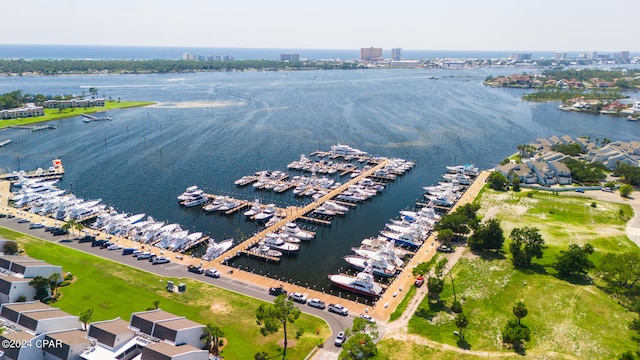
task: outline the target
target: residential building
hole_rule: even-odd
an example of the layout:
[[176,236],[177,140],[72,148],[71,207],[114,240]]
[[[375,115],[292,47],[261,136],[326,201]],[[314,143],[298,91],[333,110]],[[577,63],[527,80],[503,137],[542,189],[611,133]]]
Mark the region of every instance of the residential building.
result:
[[61,266],[51,265],[44,261],[31,258],[27,256],[3,255],[5,256],[0,256],[0,269],[7,270],[15,274],[22,274],[19,276],[26,278],[32,278],[39,276],[47,278],[51,276],[51,274],[56,273],[60,274],[60,281],[62,281],[63,275]]
[[539,184],[547,186],[554,185],[558,182],[556,178],[555,173],[548,163],[543,161],[528,161],[527,164],[531,170],[535,173],[537,177],[537,181]]
[[81,108],[102,107],[106,106],[105,99],[100,98],[98,99],[81,99],[59,100],[46,100],[43,105],[45,109],[46,108],[52,109],[53,108],[61,109],[72,108]]
[[23,295],[26,299],[31,300],[36,296],[36,289],[28,284],[33,279],[26,279],[23,277],[19,277],[11,275],[0,276],[0,304],[11,303],[17,302]]
[[189,344],[201,348],[205,345],[200,338],[203,332],[205,326],[189,320],[182,316],[178,316],[159,309],[148,311],[133,313],[130,322],[131,326],[139,331],[157,338],[168,341],[176,345]]
[[87,332],[87,338],[91,341],[93,346],[85,350],[80,356],[83,359],[88,360],[133,358],[142,351],[143,344],[150,342],[143,339],[137,338],[137,332],[130,327],[129,323],[117,317],[116,319],[91,323]]
[[363,61],[377,61],[382,60],[382,48],[377,48],[371,47],[369,48],[361,48],[361,55],[360,59]]
[[0,359],[23,360],[36,360],[43,359],[43,350],[35,345],[44,339],[45,334],[38,335],[25,331],[16,331],[12,330],[4,333],[0,334],[0,341],[3,345],[7,340],[11,344],[28,344],[24,346],[14,346],[10,347],[6,346],[0,346]]
[[158,342],[145,347],[142,350],[142,359],[147,360],[147,359],[154,360],[209,360],[209,354],[207,350],[203,350],[188,344],[177,346],[172,345],[165,342]]
[[391,55],[392,60],[397,61],[403,60],[402,59],[402,48],[392,48],[391,53],[392,51],[392,57]]
[[571,173],[570,169],[561,161],[550,161],[548,162],[550,169],[555,173],[557,183],[561,185],[568,185],[572,184],[572,180]]
[[42,350],[45,360],[53,359],[72,360],[78,359],[80,354],[88,347],[91,346],[91,341],[87,339],[85,331],[74,329],[75,330],[70,330],[55,332],[50,332],[45,335],[45,340],[43,343]]
[[513,60],[531,60],[532,58],[532,54],[530,53],[513,53],[515,54],[510,54],[509,58]]
[[44,116],[44,110],[42,106],[36,106],[33,104],[28,104],[26,107],[14,109],[0,110],[0,119],[5,120],[10,119],[29,118],[33,117]]
[[525,184],[533,184],[537,182],[537,177],[535,173],[530,169],[526,163],[507,163],[507,164],[497,167],[496,171],[500,172],[506,178],[512,182],[514,173],[519,179],[520,183]]
[[293,62],[299,62],[300,60],[300,55],[298,54],[280,54],[280,61]]

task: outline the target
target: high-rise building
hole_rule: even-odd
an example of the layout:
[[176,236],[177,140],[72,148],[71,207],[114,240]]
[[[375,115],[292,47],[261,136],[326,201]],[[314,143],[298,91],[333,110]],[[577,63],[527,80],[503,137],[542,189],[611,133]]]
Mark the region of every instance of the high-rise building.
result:
[[619,56],[619,60],[624,61],[628,61],[629,59],[629,51],[620,51]]
[[393,48],[392,51],[392,60],[397,61],[401,60],[402,58],[402,48]]
[[517,53],[513,54],[510,54],[510,59],[519,60],[531,60],[532,56],[532,54],[530,53]]
[[361,48],[361,60],[366,61],[377,61],[382,59],[382,48],[377,48],[372,47],[368,48]]
[[555,55],[555,59],[558,60],[563,60],[568,58],[566,52],[556,52]]
[[586,60],[593,60],[597,59],[598,56],[597,51],[593,51],[591,52],[586,54]]
[[300,61],[300,57],[299,54],[280,54],[280,59],[281,61],[296,62]]

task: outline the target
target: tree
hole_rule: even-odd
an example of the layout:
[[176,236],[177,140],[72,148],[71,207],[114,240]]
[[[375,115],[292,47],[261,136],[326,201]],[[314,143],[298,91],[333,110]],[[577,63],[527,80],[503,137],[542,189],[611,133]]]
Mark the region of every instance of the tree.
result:
[[513,191],[518,192],[520,191],[520,179],[518,175],[514,173],[512,176],[512,181],[511,181],[513,189]]
[[152,306],[151,306],[146,309],[147,311],[152,310],[157,310],[159,307],[160,301],[158,300],[154,300],[152,304]]
[[16,301],[17,302],[26,302],[28,300],[26,296],[22,295],[18,297]]
[[474,232],[469,238],[468,242],[469,246],[472,251],[499,250],[502,248],[505,239],[502,228],[500,226],[500,219],[492,218],[484,223],[480,224]]
[[597,272],[598,276],[611,285],[627,288],[633,288],[640,280],[640,254],[630,251],[621,254],[613,253],[607,253],[603,255],[597,268]]
[[506,178],[499,172],[495,171],[489,176],[488,180],[490,188],[491,188],[497,191],[504,191],[506,186],[508,182]]
[[284,335],[284,345],[283,358],[286,357],[286,352],[288,343],[287,336],[287,323],[293,323],[297,320],[301,313],[301,311],[294,303],[291,299],[287,299],[284,295],[280,295],[275,298],[274,304],[262,304],[257,308],[256,316],[258,325],[261,325],[260,332],[264,336],[278,332],[281,326],[283,327]]
[[471,231],[468,225],[468,219],[462,215],[454,213],[451,214],[448,214],[442,217],[442,219],[436,224],[434,229],[439,232],[445,229],[449,229],[456,234],[467,234]]
[[36,300],[43,301],[49,297],[50,280],[41,276],[35,276],[28,284],[33,287],[36,291],[34,298]]
[[575,244],[570,244],[568,250],[565,251],[561,251],[559,255],[556,255],[556,261],[553,265],[553,268],[558,272],[558,276],[563,277],[567,277],[575,275],[586,275],[589,269],[591,269],[595,267],[594,263],[588,259],[589,255],[593,254],[594,250],[592,244],[586,244],[582,247]]
[[521,323],[521,319],[527,316],[528,312],[528,310],[524,302],[520,301],[514,305],[514,306],[512,310],[517,319],[517,323],[520,327]]
[[518,349],[522,347],[524,341],[530,340],[530,331],[527,327],[520,325],[514,320],[509,320],[502,332],[502,339],[504,343],[511,344],[514,348]]
[[3,253],[6,255],[15,255],[19,253],[19,248],[17,242],[13,241],[6,241],[3,246]]
[[56,298],[57,293],[57,289],[61,279],[61,274],[57,272],[53,272],[49,277],[50,285],[52,292],[52,297]]
[[531,266],[531,260],[535,257],[538,259],[542,258],[545,245],[545,243],[537,228],[531,227],[524,227],[522,228],[515,228],[512,230],[510,235],[511,241],[509,248],[512,255],[512,262],[515,267],[525,268]]
[[[210,323],[208,323],[204,329],[200,339],[207,344],[209,352],[216,356],[220,355],[219,354],[219,345],[220,339],[224,337],[224,332],[217,326],[215,326]],[[212,344],[213,346],[213,352],[212,349]]]
[[450,244],[455,238],[455,233],[450,229],[444,229],[440,231],[439,230],[437,237],[438,241],[439,241],[444,244]]
[[83,323],[83,326],[84,330],[87,330],[87,324],[91,323],[92,322],[93,308],[88,308],[79,314],[79,321]]
[[633,186],[628,184],[624,184],[626,185],[622,185],[619,189],[620,195],[625,198],[628,198],[634,190]]
[[469,323],[468,319],[465,314],[461,312],[461,313],[457,314],[455,318],[455,324],[456,326],[459,330],[459,336],[462,341],[464,338],[464,331],[468,325]]
[[89,89],[89,93],[95,98],[96,97],[98,93],[98,89],[94,87],[90,87]]
[[378,353],[377,346],[370,335],[363,333],[357,333],[346,340],[342,346],[343,348],[339,356],[339,360],[348,360],[371,359],[375,357]]
[[444,289],[444,280],[440,278],[436,277],[430,277],[428,280],[427,284],[428,290],[428,294],[429,298],[436,301],[437,302],[439,301],[439,297],[442,292]]

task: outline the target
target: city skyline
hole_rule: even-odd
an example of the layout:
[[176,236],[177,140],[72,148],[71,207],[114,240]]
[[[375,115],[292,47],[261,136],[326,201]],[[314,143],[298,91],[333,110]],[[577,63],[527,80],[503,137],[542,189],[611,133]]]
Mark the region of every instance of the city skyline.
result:
[[13,29],[10,37],[3,38],[2,43],[12,44],[106,45],[314,49],[358,49],[368,47],[431,50],[470,50],[559,51],[566,52],[595,50],[599,52],[638,51],[638,45],[631,39],[637,28],[633,21],[617,17],[613,13],[640,13],[640,3],[627,0],[614,0],[605,7],[616,11],[604,11],[602,7],[587,6],[576,0],[555,1],[544,0],[534,3],[493,0],[489,3],[463,0],[454,3],[429,3],[410,0],[394,4],[378,0],[364,1],[360,7],[351,2],[348,8],[336,0],[327,0],[320,6],[286,0],[270,3],[253,0],[220,3],[201,0],[184,0],[177,7],[175,2],[164,0],[148,3],[114,0],[108,3],[84,3],[81,7],[68,0],[45,6],[35,0],[3,3],[3,14],[21,14],[21,16],[5,16],[3,23],[7,29]]

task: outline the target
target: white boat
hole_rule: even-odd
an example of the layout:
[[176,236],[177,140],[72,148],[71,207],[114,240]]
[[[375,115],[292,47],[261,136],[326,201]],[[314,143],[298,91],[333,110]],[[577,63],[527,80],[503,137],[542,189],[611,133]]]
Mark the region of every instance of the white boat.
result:
[[258,254],[265,255],[275,257],[280,257],[284,254],[282,252],[274,249],[272,249],[267,245],[262,244],[264,245],[259,245],[254,251]]
[[205,197],[206,196],[200,195],[184,201],[180,204],[186,207],[194,207],[200,205],[201,205],[207,202],[207,198]]
[[371,265],[372,270],[372,274],[377,275],[383,277],[391,277],[397,275],[397,270],[395,266],[386,261],[384,257],[371,258],[367,258],[358,256],[349,255],[344,257],[344,259],[349,265],[357,270],[362,271]]
[[281,237],[276,234],[271,233],[266,235],[264,239],[264,244],[274,249],[282,252],[286,254],[290,254],[297,253],[299,249],[299,246],[295,244],[285,242]]
[[298,227],[298,225],[294,222],[288,222],[282,229],[283,231],[291,237],[293,237],[297,238],[301,240],[310,240],[314,237],[311,233],[304,231]]
[[273,204],[269,204],[271,205],[268,205],[258,213],[253,216],[252,219],[258,221],[266,221],[275,215],[275,205]]
[[357,274],[355,277],[341,274],[331,275],[328,276],[329,280],[335,285],[343,289],[362,295],[374,297],[379,297],[382,292],[382,287],[374,282],[373,276],[369,267],[368,269]]
[[414,235],[411,233],[399,233],[388,231],[381,231],[380,234],[392,241],[399,246],[404,246],[408,247],[412,249],[416,249],[420,247],[423,243],[423,241],[419,239],[418,235]]
[[209,261],[214,259],[218,257],[230,249],[233,245],[234,240],[232,238],[221,241],[220,243],[216,243],[213,239],[210,239],[205,253],[202,257],[203,260]]
[[343,145],[338,143],[338,144],[331,146],[330,154],[335,155],[344,155],[359,156],[366,155],[367,153],[358,149],[353,148],[347,145]]
[[182,201],[189,200],[193,198],[201,196],[204,194],[202,190],[198,189],[198,187],[194,185],[187,188],[186,188],[185,192],[177,197],[178,201]]
[[366,245],[365,241],[372,239],[366,239],[361,243],[363,243],[360,248],[352,248],[352,251],[358,256],[370,259],[384,258],[387,262],[397,267],[401,267],[404,263],[399,254],[403,254],[401,249],[398,249],[392,246],[393,245],[386,240],[380,247],[376,244]]

